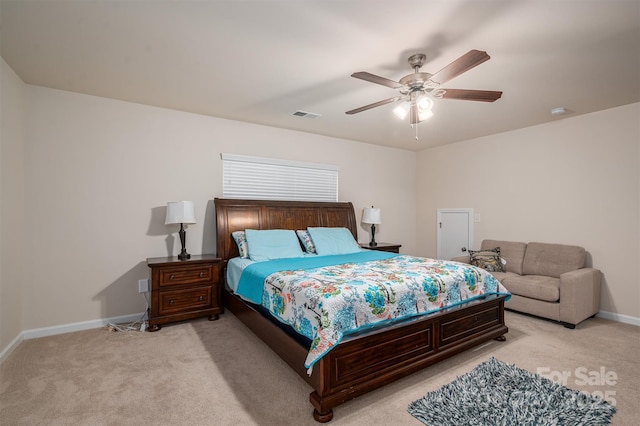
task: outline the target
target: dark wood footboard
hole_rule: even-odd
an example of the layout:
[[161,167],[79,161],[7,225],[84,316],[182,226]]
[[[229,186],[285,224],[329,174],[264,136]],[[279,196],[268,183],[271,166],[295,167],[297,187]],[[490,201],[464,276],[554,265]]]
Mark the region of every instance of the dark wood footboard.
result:
[[490,340],[503,337],[508,330],[504,322],[504,296],[492,296],[401,323],[348,336],[314,365],[312,375],[307,374],[303,364],[309,350],[293,339],[284,331],[233,294],[225,292],[225,306],[232,312],[300,375],[314,390],[310,395],[310,401],[314,408],[313,415],[318,422],[329,422],[333,416],[333,408],[358,396],[385,385],[456,354]]

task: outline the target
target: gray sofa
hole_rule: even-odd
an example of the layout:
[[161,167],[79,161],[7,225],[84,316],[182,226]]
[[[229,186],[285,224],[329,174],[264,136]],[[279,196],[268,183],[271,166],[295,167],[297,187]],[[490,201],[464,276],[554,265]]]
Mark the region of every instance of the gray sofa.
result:
[[[585,267],[586,252],[584,248],[576,246],[532,242],[528,243],[493,240],[482,240],[481,250],[488,250],[499,246],[504,272],[491,272],[512,294],[511,299],[504,306],[509,309],[546,318],[561,322],[565,327],[573,328],[582,321],[595,315],[599,311],[600,299],[601,273],[598,269]],[[469,256],[451,259],[468,263],[470,260]]]

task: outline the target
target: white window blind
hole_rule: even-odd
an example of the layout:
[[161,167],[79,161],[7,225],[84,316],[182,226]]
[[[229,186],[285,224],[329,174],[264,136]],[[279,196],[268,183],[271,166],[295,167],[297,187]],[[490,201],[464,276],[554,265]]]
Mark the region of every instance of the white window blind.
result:
[[317,201],[333,202],[338,201],[338,167],[334,165],[300,162],[276,159],[228,154],[222,153],[221,157],[223,162],[223,197],[230,198],[276,200]]

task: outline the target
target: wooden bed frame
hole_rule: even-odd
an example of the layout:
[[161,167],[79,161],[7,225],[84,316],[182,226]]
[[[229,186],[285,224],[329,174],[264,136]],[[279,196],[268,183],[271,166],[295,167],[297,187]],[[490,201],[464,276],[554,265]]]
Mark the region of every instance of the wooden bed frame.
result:
[[[314,365],[312,375],[308,375],[303,363],[309,350],[272,321],[266,318],[253,307],[225,288],[223,295],[224,305],[298,373],[314,390],[310,395],[315,420],[324,423],[333,418],[333,408],[345,402],[442,360],[492,339],[503,340],[508,330],[504,322],[504,296],[491,296],[442,311],[348,336]],[[357,240],[357,224],[353,204],[346,202],[335,203],[245,200],[215,198],[215,205],[217,232],[217,256],[223,259],[225,268],[228,260],[239,255],[231,233],[238,230],[253,229],[305,229],[309,226],[347,227]]]

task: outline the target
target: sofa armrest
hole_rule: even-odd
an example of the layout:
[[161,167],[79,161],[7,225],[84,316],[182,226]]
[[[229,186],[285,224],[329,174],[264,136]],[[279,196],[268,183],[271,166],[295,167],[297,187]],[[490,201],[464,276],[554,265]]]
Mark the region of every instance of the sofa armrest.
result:
[[460,263],[465,263],[469,264],[470,262],[470,256],[468,255],[464,256],[461,256],[452,258],[451,261],[462,262]]
[[566,323],[575,325],[584,320],[599,312],[600,306],[601,284],[601,271],[594,268],[584,268],[560,274],[560,321]]

